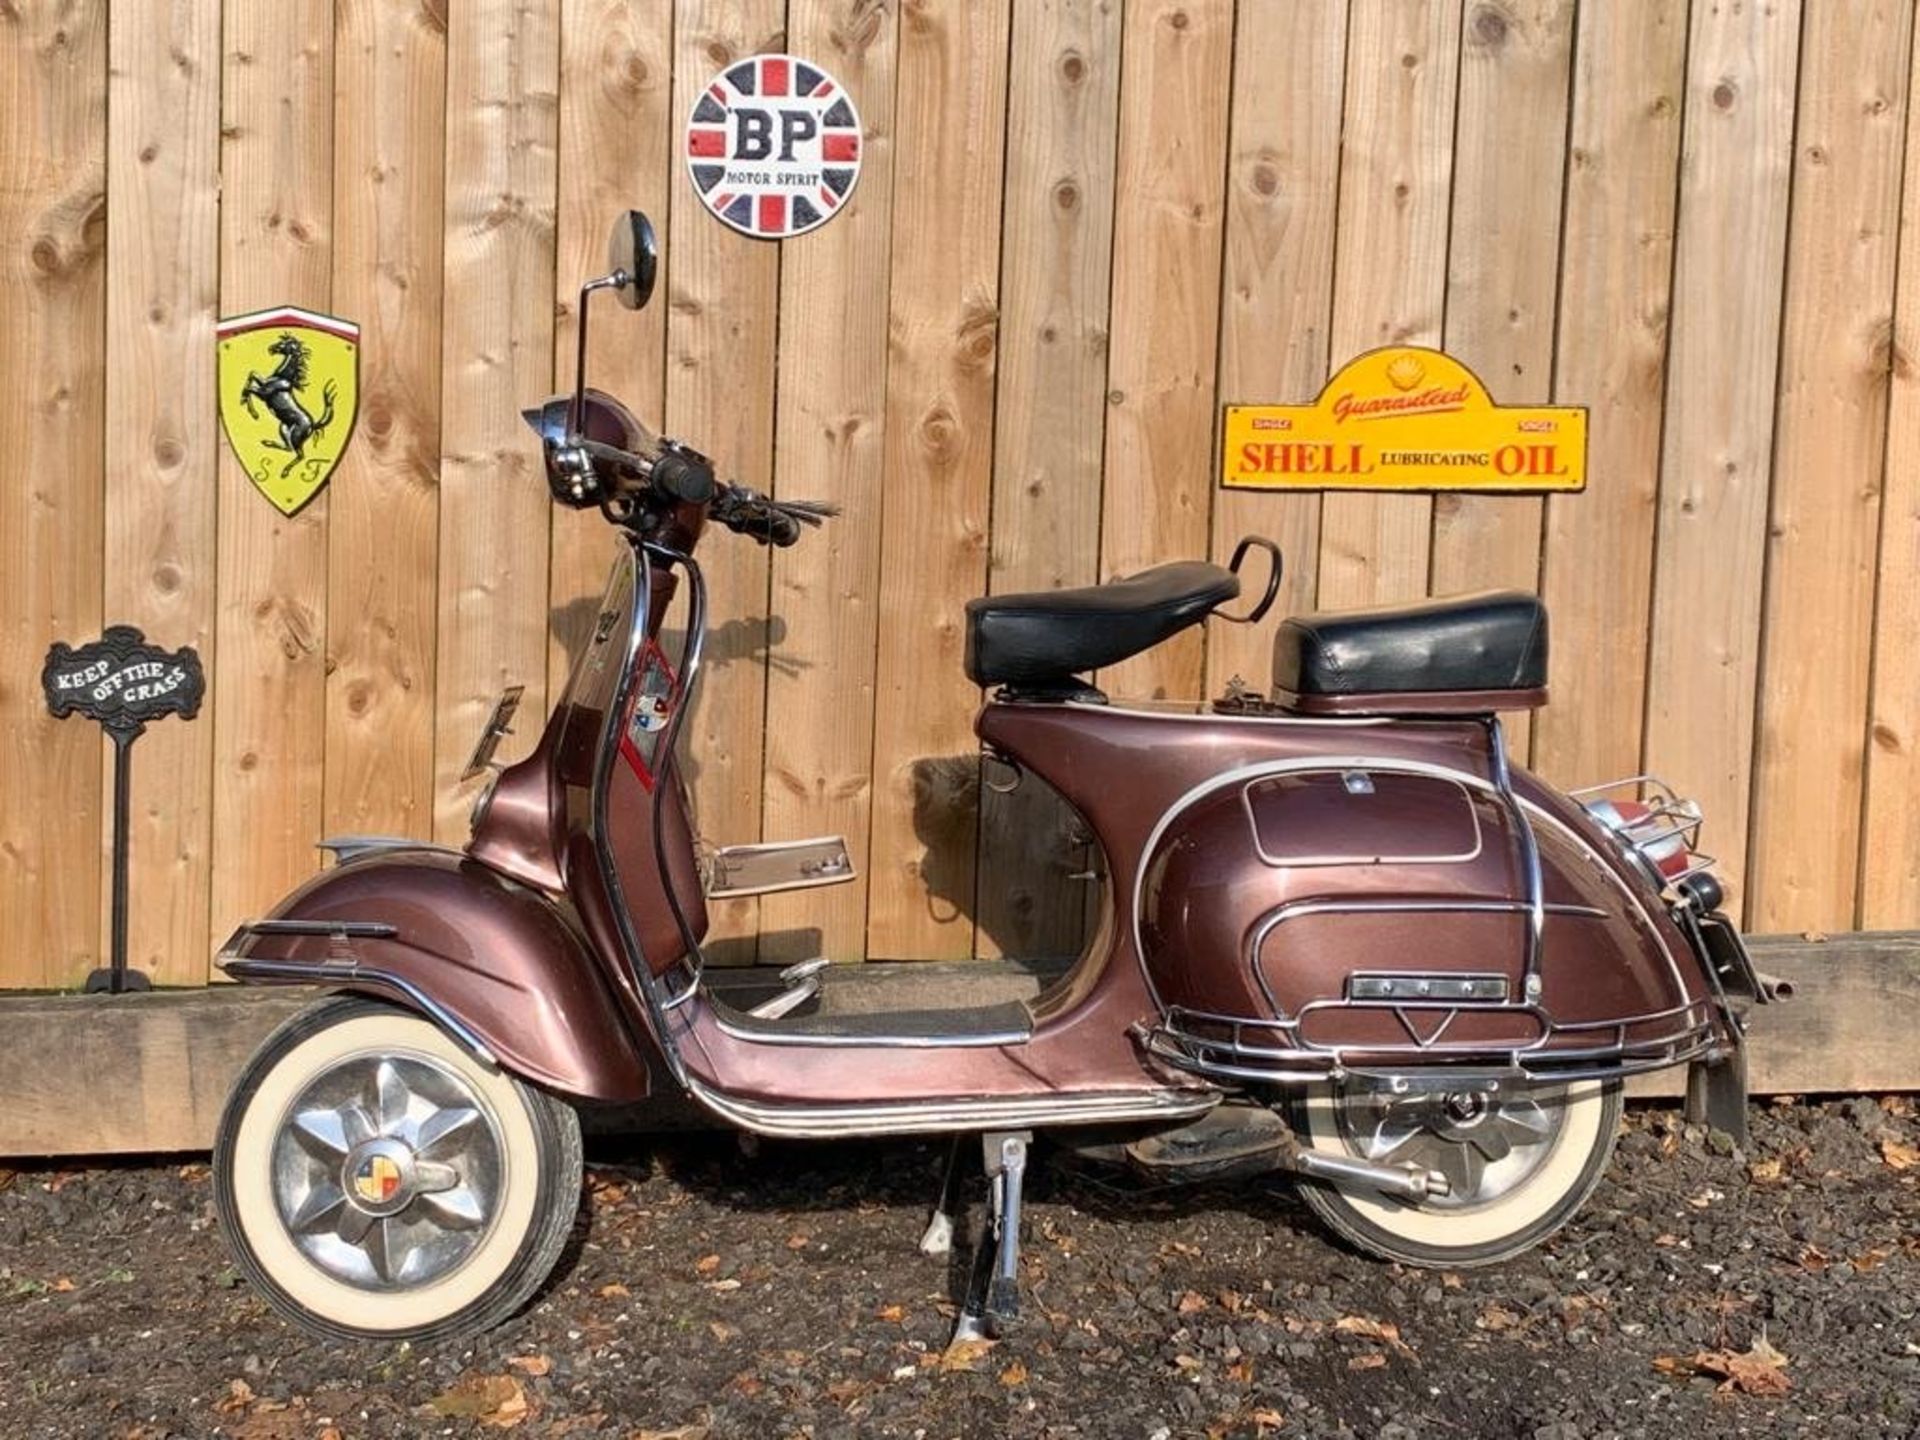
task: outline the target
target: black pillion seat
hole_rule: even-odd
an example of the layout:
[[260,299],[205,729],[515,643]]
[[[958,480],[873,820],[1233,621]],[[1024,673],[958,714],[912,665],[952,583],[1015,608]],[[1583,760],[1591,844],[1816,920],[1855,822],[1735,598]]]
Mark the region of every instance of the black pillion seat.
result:
[[1274,698],[1304,713],[1389,713],[1485,711],[1535,707],[1545,702],[1548,664],[1548,621],[1545,607],[1536,596],[1516,591],[1485,591],[1403,605],[1301,615],[1284,621],[1274,639]]
[[1204,619],[1216,607],[1239,596],[1240,582],[1232,571],[1203,561],[1165,564],[1095,586],[986,597],[967,603],[965,671],[976,684],[1040,690],[1075,689],[1074,677],[1137,655]]

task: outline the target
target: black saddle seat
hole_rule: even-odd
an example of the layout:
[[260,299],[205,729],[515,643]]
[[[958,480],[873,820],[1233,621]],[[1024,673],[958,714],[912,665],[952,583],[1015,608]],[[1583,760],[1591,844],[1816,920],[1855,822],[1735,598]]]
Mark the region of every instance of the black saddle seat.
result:
[[965,669],[975,684],[1044,687],[1064,685],[1079,673],[1122,661],[1203,620],[1215,607],[1239,595],[1239,579],[1230,570],[1205,562],[1180,562],[1159,566],[1096,586],[987,597],[968,602]]
[[1547,682],[1548,630],[1546,608],[1536,596],[1515,591],[1486,591],[1403,605],[1310,614],[1285,620],[1274,639],[1274,690],[1298,697],[1529,691],[1543,690]]

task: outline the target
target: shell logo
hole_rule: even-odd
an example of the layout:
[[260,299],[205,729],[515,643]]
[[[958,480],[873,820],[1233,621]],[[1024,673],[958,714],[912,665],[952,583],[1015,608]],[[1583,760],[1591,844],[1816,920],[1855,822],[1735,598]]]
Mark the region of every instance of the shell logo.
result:
[[1389,363],[1385,368],[1386,377],[1395,388],[1403,392],[1413,390],[1426,376],[1426,366],[1411,354],[1403,354]]

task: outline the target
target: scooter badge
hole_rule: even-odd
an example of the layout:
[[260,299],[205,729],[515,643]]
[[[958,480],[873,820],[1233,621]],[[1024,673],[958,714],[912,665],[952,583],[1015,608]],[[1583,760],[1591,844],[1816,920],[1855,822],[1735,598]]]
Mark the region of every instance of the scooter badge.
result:
[[285,515],[292,516],[313,499],[329,479],[350,439],[357,410],[359,327],[351,322],[287,306],[225,319],[217,325],[218,351],[217,380],[221,415],[227,438],[253,484]]

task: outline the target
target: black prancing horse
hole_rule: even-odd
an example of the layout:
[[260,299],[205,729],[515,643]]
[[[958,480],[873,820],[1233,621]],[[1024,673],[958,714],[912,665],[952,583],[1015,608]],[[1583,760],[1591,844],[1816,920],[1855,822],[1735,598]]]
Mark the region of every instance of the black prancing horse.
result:
[[303,458],[306,444],[320,435],[333,420],[336,385],[330,380],[323,391],[324,410],[317,419],[311,416],[301,403],[297,393],[305,388],[310,352],[305,343],[291,333],[283,332],[268,349],[282,358],[276,369],[264,379],[256,372],[250,372],[242,388],[241,401],[250,417],[260,418],[253,402],[257,396],[279,422],[280,441],[263,441],[267,447],[291,452],[291,457],[280,473],[284,479]]

